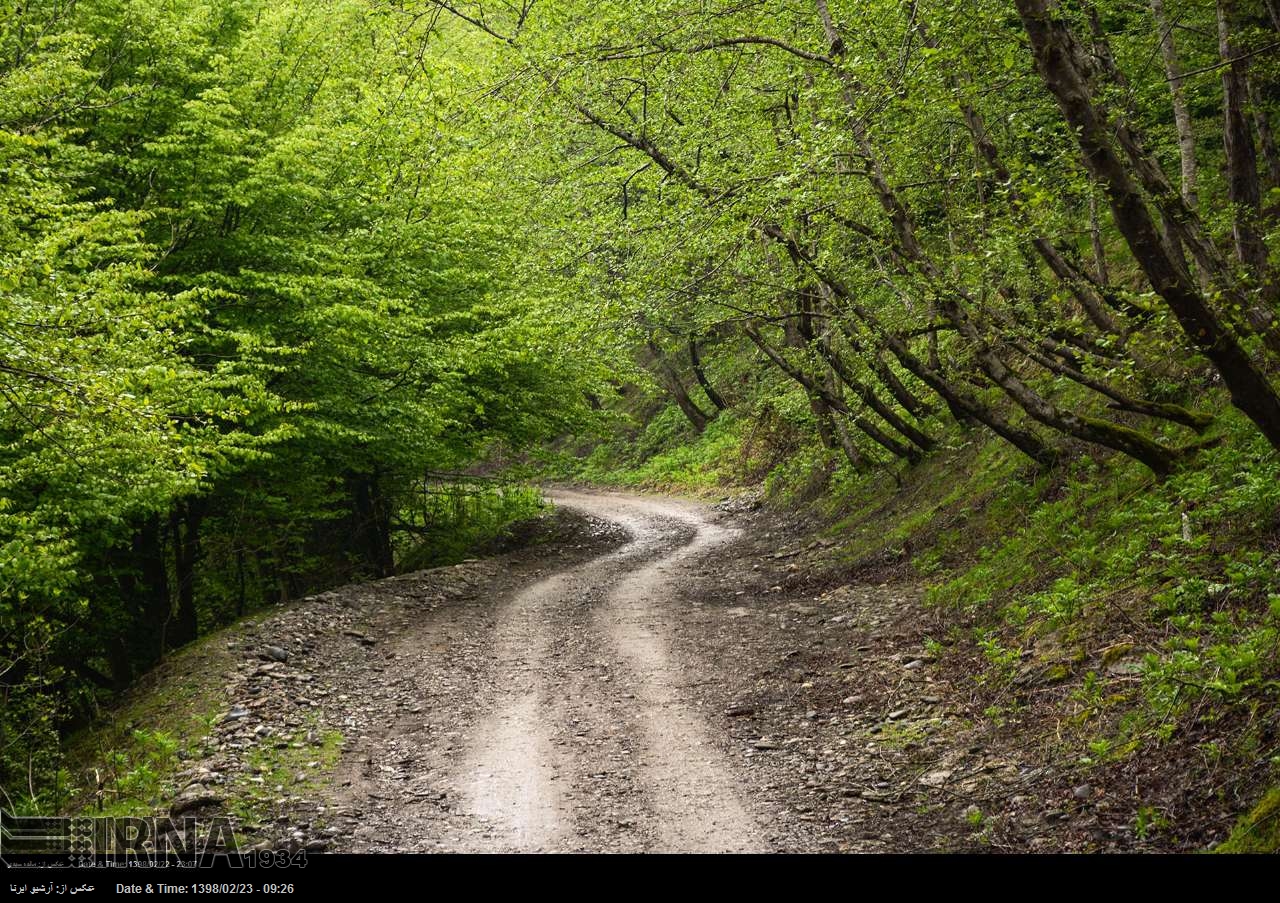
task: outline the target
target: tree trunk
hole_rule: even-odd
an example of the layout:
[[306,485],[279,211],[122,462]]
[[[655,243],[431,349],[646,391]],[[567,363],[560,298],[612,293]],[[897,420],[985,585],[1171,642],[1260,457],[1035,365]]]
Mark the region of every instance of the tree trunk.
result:
[[1059,407],[1030,388],[1005,362],[983,335],[978,323],[955,302],[944,298],[941,308],[973,346],[978,363],[984,373],[1035,420],[1078,439],[1122,452],[1141,462],[1161,478],[1171,472],[1176,458],[1173,451],[1133,429],[1104,420],[1088,417]]
[[647,346],[658,371],[657,375],[660,383],[675,402],[697,433],[702,434],[712,417],[701,410],[688,394],[679,376],[654,341],[648,340]]
[[[132,677],[134,666],[146,670],[162,658],[166,648],[166,637],[172,613],[172,605],[165,552],[165,534],[160,517],[152,515],[146,518],[134,534],[131,545],[132,567],[117,579],[132,622],[130,632],[121,638],[120,648],[126,650],[128,678]],[[124,662],[117,659],[120,650],[113,650],[112,673]]]
[[1267,283],[1267,251],[1256,225],[1260,202],[1256,152],[1251,124],[1246,113],[1248,105],[1248,59],[1240,60],[1241,50],[1234,40],[1234,33],[1238,25],[1236,0],[1218,0],[1217,11],[1220,56],[1223,62],[1233,61],[1222,67],[1223,103],[1223,139],[1229,202],[1233,205],[1233,237],[1236,257],[1260,283]]
[[[962,296],[970,309],[975,307],[963,290],[948,285],[941,270],[920,243],[910,211],[889,184],[879,158],[871,144],[865,124],[855,113],[855,85],[847,70],[840,69],[850,128],[866,169],[866,175],[892,225],[902,256],[913,262],[938,291],[938,301],[943,313],[973,348],[977,362],[986,375],[1035,420],[1074,437],[1128,454],[1162,476],[1171,471],[1175,457],[1172,451],[1132,429],[1104,420],[1082,416],[1058,407],[1034,391],[1009,368],[990,344],[973,318],[955,299]],[[827,10],[826,0],[816,0],[834,60],[840,57],[844,47]]]
[[1094,261],[1094,273],[1096,281],[1102,286],[1108,286],[1110,282],[1101,229],[1097,195],[1095,191],[1091,191],[1089,199],[1090,217],[1090,240]]
[[1076,368],[1060,362],[1028,345],[1025,341],[1015,339],[1010,343],[1031,360],[1053,373],[1063,376],[1102,395],[1111,400],[1111,408],[1178,423],[1201,434],[1215,419],[1210,415],[1189,410],[1178,405],[1154,402],[1128,396],[1100,380],[1093,378]]
[[245,612],[247,603],[246,582],[246,562],[245,551],[242,547],[236,550],[237,595],[236,600],[235,615],[237,619],[241,618]]
[[[941,396],[953,412],[960,411],[956,419],[963,424],[965,413],[983,423],[1043,467],[1051,466],[1059,460],[1059,453],[1034,434],[1012,426],[988,407],[949,383],[940,373],[926,367],[889,331],[878,325],[865,309],[859,308],[859,317],[885,339],[887,347],[907,370],[915,375]],[[717,195],[710,187],[699,182],[690,171],[665,154],[650,139],[609,122],[583,103],[571,100],[572,105],[592,124],[645,154],[666,173],[709,201],[716,201]],[[785,247],[835,290],[837,285],[830,276],[824,275],[811,258],[805,255],[793,239],[775,225],[749,219],[765,235]],[[841,286],[836,294],[852,304],[856,303],[851,294]],[[820,11],[829,25],[830,19],[824,0],[818,0]],[[548,78],[549,87],[558,93],[555,83]]]
[[854,470],[860,472],[866,470],[868,462],[853,442],[842,422],[836,417],[823,399],[817,395],[808,393],[810,408],[815,418],[820,440],[825,448],[833,450],[840,449]]
[[176,506],[170,517],[170,529],[173,548],[174,573],[177,584],[177,611],[172,630],[167,640],[170,647],[178,647],[192,641],[198,637],[199,624],[195,595],[195,566],[199,553],[199,527],[202,516],[202,506],[199,500],[193,499]]
[[834,296],[843,300],[854,314],[874,332],[905,369],[921,380],[941,397],[953,413],[959,411],[956,420],[964,425],[966,416],[982,423],[1021,451],[1042,467],[1050,467],[1058,461],[1059,453],[1036,435],[1013,426],[976,398],[944,377],[940,370],[927,365],[912,353],[904,341],[885,327],[871,311],[858,303],[852,294],[837,278],[826,272],[789,236],[774,224],[764,224],[764,233],[783,245],[829,287]]
[[1186,100],[1181,66],[1178,57],[1172,27],[1165,12],[1163,0],[1150,0],[1150,5],[1157,29],[1159,43],[1171,97],[1173,113],[1178,140],[1181,174],[1180,189],[1182,198],[1189,208],[1198,210],[1197,171],[1195,138],[1190,111]]
[[[1014,0],[1031,43],[1043,81],[1056,98],[1065,118],[1074,130],[1085,164],[1093,177],[1106,188],[1115,222],[1149,281],[1177,319],[1190,341],[1216,366],[1230,392],[1234,404],[1251,419],[1272,445],[1280,451],[1280,398],[1261,371],[1209,307],[1199,289],[1169,255],[1139,189],[1112,144],[1107,121],[1097,108],[1075,60],[1077,53],[1070,31],[1050,13],[1047,0]],[[1147,178],[1158,182],[1157,173],[1147,172]],[[1129,141],[1134,150],[1140,150],[1130,136]]]
[[1258,136],[1267,175],[1266,188],[1271,189],[1280,188],[1280,151],[1277,147],[1275,136],[1269,120],[1261,91],[1258,86],[1258,79],[1251,74],[1248,79],[1248,90],[1254,123]]
[[845,415],[861,431],[875,442],[895,456],[916,464],[921,458],[921,453],[914,447],[900,442],[887,434],[866,418],[852,411],[844,401],[819,382],[788,362],[779,352],[770,346],[754,328],[747,327],[743,330],[748,337],[778,368],[813,395],[821,399],[831,409]]
[[134,675],[133,661],[125,636],[113,636],[106,641],[106,653],[113,689],[119,692],[125,690],[132,683]]
[[820,441],[824,448],[834,450],[838,448],[834,425],[834,420],[828,406],[817,396],[809,394],[810,411],[814,416]]
[[810,339],[816,349],[842,383],[896,431],[921,450],[927,453],[937,446],[935,440],[907,422],[864,383],[858,380],[838,353],[825,341]]
[[830,288],[823,282],[819,281],[820,294],[823,299],[825,309],[853,351],[869,365],[879,381],[890,393],[901,406],[919,421],[932,413],[933,408],[914,393],[900,380],[885,361],[880,348],[869,348],[863,344],[846,318],[835,311]]
[[1268,14],[1269,21],[1273,30],[1280,32],[1280,4],[1275,0],[1263,0]]
[[844,424],[839,419],[832,417],[832,424],[839,444],[846,458],[855,471],[862,472],[868,468],[869,464],[865,456],[857,447]]
[[691,366],[696,379],[711,403],[719,411],[725,410],[728,406],[706,376],[702,363],[697,340],[691,335],[688,342]]
[[393,547],[391,541],[390,509],[382,493],[380,476],[377,472],[370,474],[355,474],[348,479],[351,490],[354,533],[352,540],[353,547],[360,552],[369,574],[377,578],[384,578],[393,575],[395,570]]
[[[1226,322],[1242,330],[1258,332],[1273,353],[1280,354],[1280,332],[1270,311],[1255,303],[1246,287],[1240,285],[1233,268],[1219,252],[1195,211],[1171,190],[1171,184],[1156,159],[1146,151],[1140,135],[1131,120],[1136,119],[1131,109],[1128,119],[1121,117],[1108,124],[1106,115],[1099,113],[1100,121],[1114,128],[1114,135],[1133,166],[1133,174],[1152,199],[1159,213],[1160,231],[1174,265],[1189,273],[1183,249],[1188,248],[1194,257],[1203,294],[1214,284],[1224,292],[1226,303]],[[1091,24],[1095,29],[1096,59],[1102,64],[1105,75],[1117,84],[1126,84],[1122,73],[1116,67],[1104,34],[1091,10]],[[1254,274],[1256,278],[1245,281],[1262,287],[1264,297],[1274,305],[1279,287],[1267,271],[1264,258],[1262,271]],[[1070,60],[1087,91],[1092,70],[1090,60],[1076,53]],[[1246,53],[1229,58],[1232,66],[1242,66],[1247,77],[1248,61]],[[1075,50],[1070,31],[1064,25],[1063,30],[1068,39],[1064,46],[1068,51]],[[1247,92],[1247,86],[1236,94],[1242,98]],[[1251,177],[1256,185],[1256,165]],[[1236,0],[1229,0],[1232,11]],[[1245,312],[1242,321],[1237,311]]]
[[[1032,237],[1033,247],[1055,276],[1071,293],[1086,316],[1102,331],[1118,335],[1121,331],[1105,308],[1105,303],[1091,284],[1045,236]],[[1023,214],[1025,199],[1015,184],[987,130],[985,122],[976,109],[967,103],[961,103],[961,109],[975,149],[986,162],[996,177],[1006,188],[1012,206],[1017,214]],[[1020,220],[1027,221],[1025,215],[1019,215]]]

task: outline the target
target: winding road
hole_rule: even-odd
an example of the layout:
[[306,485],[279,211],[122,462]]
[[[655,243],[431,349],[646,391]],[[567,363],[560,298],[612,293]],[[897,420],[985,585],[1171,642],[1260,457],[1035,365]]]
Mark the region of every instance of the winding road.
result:
[[[1066,756],[1053,703],[1040,704],[1041,720],[1013,727],[986,716],[970,671],[941,660],[933,647],[952,614],[922,607],[918,585],[850,579],[806,527],[732,505],[735,514],[682,500],[560,490],[551,495],[562,513],[526,522],[495,557],[332,589],[243,621],[167,663],[149,693],[154,700],[187,699],[192,674],[221,674],[221,711],[174,779],[174,806],[194,798],[231,813],[250,848],[343,852],[830,852],[1199,849],[1210,835],[1149,840],[1133,831],[1134,812],[1169,790],[1159,769],[1099,786],[1107,773],[1091,769],[1087,785]],[[1233,816],[1226,804],[1196,825],[1229,825]]]
[[[441,609],[399,633],[395,641],[397,708],[371,703],[360,722],[369,728],[334,804],[362,815],[362,825],[349,848],[359,851],[764,851],[766,814],[754,809],[731,760],[715,742],[706,717],[686,689],[698,681],[697,664],[681,660],[668,633],[672,600],[679,583],[697,579],[697,568],[735,535],[704,506],[670,499],[556,491],[552,501],[626,531],[623,545],[584,562],[512,575],[499,595]],[[405,710],[405,694],[422,702]]]

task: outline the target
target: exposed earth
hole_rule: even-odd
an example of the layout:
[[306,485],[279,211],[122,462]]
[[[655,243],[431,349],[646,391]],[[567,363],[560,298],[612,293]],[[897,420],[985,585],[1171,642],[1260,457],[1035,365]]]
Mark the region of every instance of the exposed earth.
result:
[[550,494],[558,510],[538,520],[520,548],[495,557],[323,593],[237,627],[218,640],[228,648],[224,709],[200,759],[187,764],[174,812],[202,812],[225,806],[252,844],[335,851],[792,851],[1059,850],[1167,848],[1133,831],[1131,802],[1051,766],[1052,746],[1034,731],[1003,729],[982,717],[969,675],[935,661],[937,626],[910,583],[842,583],[824,560],[825,543],[742,502],[711,506],[669,498],[561,490]]

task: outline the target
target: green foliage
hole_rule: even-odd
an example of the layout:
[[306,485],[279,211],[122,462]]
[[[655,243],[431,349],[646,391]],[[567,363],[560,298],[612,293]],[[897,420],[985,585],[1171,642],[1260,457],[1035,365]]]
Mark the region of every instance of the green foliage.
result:
[[1021,653],[1019,649],[1003,645],[998,637],[990,630],[980,629],[975,638],[978,646],[992,669],[991,675],[1000,680],[1006,680],[1011,677],[1017,664],[1021,658]]
[[1169,826],[1169,821],[1158,809],[1148,806],[1143,806],[1138,809],[1134,827],[1135,834],[1141,840],[1145,840],[1153,835],[1166,830]]
[[605,444],[599,445],[577,468],[578,476],[596,483],[695,492],[703,492],[734,484],[743,467],[744,421],[730,414],[719,417],[699,436],[692,437],[677,408],[669,406],[647,423],[640,436],[622,448]]
[[533,517],[545,510],[541,495],[534,487],[517,484],[504,484],[463,479],[427,485],[418,502],[402,509],[402,515],[413,532],[404,532],[404,549],[396,556],[402,570],[414,570],[457,563],[477,550],[500,539],[513,523]]
[[1229,838],[1214,849],[1216,853],[1274,853],[1280,850],[1280,787],[1270,789],[1249,814],[1242,817]]
[[163,809],[173,789],[166,780],[177,767],[177,753],[179,745],[176,739],[161,731],[134,729],[127,745],[113,749],[102,762],[106,773],[102,779],[102,806],[92,811],[117,816],[151,815]]
[[[560,341],[568,316],[551,285],[520,272],[527,237],[513,231],[517,201],[494,189],[477,166],[468,109],[452,88],[469,73],[441,56],[421,57],[430,24],[354,0],[323,5],[235,0],[35,0],[0,16],[0,672],[8,702],[0,716],[0,787],[44,808],[40,787],[56,772],[56,738],[68,718],[90,713],[95,691],[122,687],[176,645],[264,603],[395,568],[404,509],[427,474],[464,468],[497,448],[522,449],[583,422],[598,377]],[[490,520],[529,508],[505,498]],[[442,555],[458,555],[465,530]]]

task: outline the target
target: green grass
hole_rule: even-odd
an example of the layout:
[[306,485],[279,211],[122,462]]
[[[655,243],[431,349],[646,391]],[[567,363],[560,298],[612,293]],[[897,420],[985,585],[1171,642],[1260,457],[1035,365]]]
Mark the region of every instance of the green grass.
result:
[[216,632],[179,651],[139,681],[117,706],[106,712],[97,724],[70,736],[57,780],[67,812],[123,816],[154,815],[162,812],[179,789],[176,774],[185,767],[185,759],[199,757],[224,706],[222,673],[234,666],[234,658],[226,651],[223,632]]
[[1229,838],[1216,848],[1214,852],[1225,853],[1273,853],[1280,852],[1280,786],[1270,790],[1256,806],[1248,814],[1241,818]]

